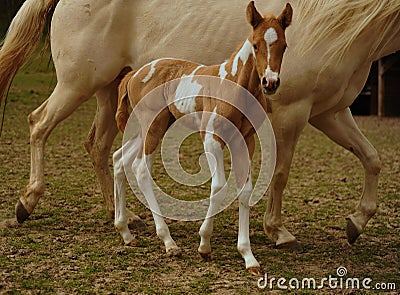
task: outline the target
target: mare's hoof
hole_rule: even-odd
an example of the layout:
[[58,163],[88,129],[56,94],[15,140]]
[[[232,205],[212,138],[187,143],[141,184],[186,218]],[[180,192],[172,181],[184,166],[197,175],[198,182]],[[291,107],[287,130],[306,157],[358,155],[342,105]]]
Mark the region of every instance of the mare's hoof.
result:
[[204,261],[208,262],[212,260],[212,256],[211,253],[201,253],[199,252],[200,255]]
[[178,257],[182,256],[182,250],[178,247],[176,248],[172,248],[168,250],[167,249],[167,253],[166,251],[168,257]]
[[30,215],[20,200],[19,200],[16,206],[15,213],[16,211],[16,217],[19,224],[23,223],[24,221],[28,219]]
[[356,226],[351,219],[352,218],[346,218],[347,222],[346,230],[348,243],[351,245],[354,244],[357,239],[360,235],[361,234]]
[[253,275],[258,276],[262,276],[262,275],[260,267],[251,267],[247,269],[248,272]]
[[297,252],[302,252],[303,250],[303,249],[299,242],[296,240],[293,241],[281,244],[275,246],[277,250],[278,249],[284,249],[291,250]]

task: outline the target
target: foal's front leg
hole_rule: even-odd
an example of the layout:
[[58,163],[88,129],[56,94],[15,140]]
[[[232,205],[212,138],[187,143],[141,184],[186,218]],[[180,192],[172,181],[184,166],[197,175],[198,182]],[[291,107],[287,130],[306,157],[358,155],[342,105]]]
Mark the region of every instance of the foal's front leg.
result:
[[166,251],[169,255],[175,256],[180,255],[181,251],[172,238],[169,229],[160,212],[161,212],[152,187],[152,177],[150,173],[153,161],[154,154],[148,154],[147,156],[145,152],[141,157],[137,157],[134,161],[132,165],[132,169],[135,174],[139,188],[142,191],[151,210],[153,218],[155,222],[156,230],[157,235],[164,243]]
[[[160,141],[163,137],[168,127],[168,123],[171,119],[171,114],[167,108],[166,108],[158,114],[156,118],[152,122],[153,114],[150,112],[138,117],[142,126],[142,137],[144,140],[144,144],[142,149],[138,154],[132,165],[132,169],[136,177],[138,186],[144,195],[152,213],[156,228],[156,232],[159,238],[164,242],[167,254],[176,256],[180,255],[181,251],[172,238],[168,226],[161,215],[161,211],[153,190],[153,180],[151,174],[151,170],[155,151]],[[148,130],[145,128],[150,126]]]
[[220,142],[215,139],[211,133],[206,133],[203,144],[209,166],[210,171],[212,174],[211,190],[210,199],[210,203],[207,214],[207,217],[204,221],[199,231],[201,239],[198,251],[204,260],[211,260],[211,249],[210,240],[213,230],[214,215],[219,211],[221,203],[227,192],[226,180],[224,170],[224,159],[223,147]]
[[249,233],[249,229],[250,207],[249,202],[252,190],[251,163],[251,159],[254,152],[254,136],[251,136],[245,139],[250,158],[245,156],[246,151],[242,151],[239,145],[235,144],[231,146],[231,150],[234,152],[233,161],[233,167],[236,178],[239,206],[239,226],[237,247],[239,252],[245,261],[246,268],[250,273],[258,275],[261,274],[260,269],[260,265],[254,256],[251,249]]

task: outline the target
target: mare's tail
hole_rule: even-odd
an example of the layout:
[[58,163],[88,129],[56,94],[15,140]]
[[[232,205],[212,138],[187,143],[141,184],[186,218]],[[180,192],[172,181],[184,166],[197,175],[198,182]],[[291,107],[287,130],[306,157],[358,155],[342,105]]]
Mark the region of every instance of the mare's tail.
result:
[[3,97],[18,70],[33,53],[42,37],[45,24],[50,17],[59,0],[26,0],[12,21],[0,50],[0,106]]

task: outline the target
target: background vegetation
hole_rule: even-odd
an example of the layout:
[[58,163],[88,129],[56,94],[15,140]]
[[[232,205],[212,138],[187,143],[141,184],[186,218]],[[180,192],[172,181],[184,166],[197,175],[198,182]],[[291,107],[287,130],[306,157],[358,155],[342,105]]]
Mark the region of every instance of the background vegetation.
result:
[[5,33],[12,18],[18,10],[21,5],[23,4],[24,0],[1,0],[0,3],[0,36],[3,36]]

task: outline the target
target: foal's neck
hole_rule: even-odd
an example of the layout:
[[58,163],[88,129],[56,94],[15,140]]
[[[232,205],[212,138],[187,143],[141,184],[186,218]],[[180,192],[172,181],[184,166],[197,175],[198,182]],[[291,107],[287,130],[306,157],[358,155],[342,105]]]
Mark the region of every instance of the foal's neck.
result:
[[220,76],[225,73],[227,78],[232,81],[237,83],[248,90],[256,97],[258,97],[260,93],[259,85],[261,83],[255,68],[255,55],[252,44],[247,38],[232,55],[228,61],[221,65]]

